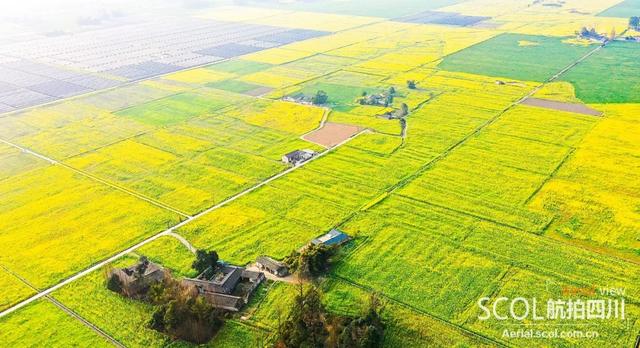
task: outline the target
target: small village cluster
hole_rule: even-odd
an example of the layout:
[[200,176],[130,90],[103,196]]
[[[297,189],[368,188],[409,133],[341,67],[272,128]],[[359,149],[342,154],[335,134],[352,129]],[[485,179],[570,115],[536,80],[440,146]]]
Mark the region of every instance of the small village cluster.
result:
[[[183,285],[197,289],[199,295],[215,308],[234,312],[238,312],[247,304],[257,288],[266,278],[264,272],[268,272],[278,278],[282,278],[291,274],[287,265],[268,256],[262,256],[256,258],[255,267],[245,267],[228,264],[220,260],[215,270],[209,268],[194,278],[185,278],[181,280]],[[123,268],[117,268],[110,271],[109,277],[116,276],[121,282],[124,294],[134,294],[139,292],[137,287],[148,286],[164,281],[168,274],[161,265],[143,259],[131,266]],[[343,244],[351,239],[348,235],[337,229],[332,229],[331,231],[311,241],[311,245],[324,245],[330,247],[335,247]],[[141,275],[136,274],[141,267],[145,270]]]

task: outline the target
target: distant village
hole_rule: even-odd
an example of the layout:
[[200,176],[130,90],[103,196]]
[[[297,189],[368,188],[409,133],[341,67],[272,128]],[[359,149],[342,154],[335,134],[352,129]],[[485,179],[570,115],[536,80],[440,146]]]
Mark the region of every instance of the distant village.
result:
[[[600,43],[604,43],[615,40],[625,41],[640,42],[640,34],[638,33],[628,35],[622,34],[618,35],[613,28],[608,35],[606,34],[597,32],[594,27],[582,27],[579,31],[575,32],[578,39],[593,41]],[[640,17],[633,16],[635,17],[630,17],[629,22],[628,28],[625,33],[630,30],[640,32]]]

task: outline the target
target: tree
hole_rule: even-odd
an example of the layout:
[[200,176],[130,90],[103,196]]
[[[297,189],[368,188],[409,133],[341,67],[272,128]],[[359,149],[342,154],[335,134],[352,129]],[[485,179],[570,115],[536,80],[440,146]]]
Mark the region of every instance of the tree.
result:
[[328,100],[328,96],[327,93],[321,90],[320,89],[312,99],[312,103],[315,105],[321,105],[326,104]]
[[629,18],[629,27],[636,29],[640,28],[640,17],[634,16]]
[[123,284],[118,275],[112,272],[108,279],[107,284],[107,288],[110,290],[119,294],[123,294]]
[[141,256],[138,263],[135,268],[135,277],[138,281],[142,279],[147,269],[149,264],[149,259],[145,256]]
[[392,94],[388,94],[385,99],[385,101],[384,106],[387,107],[392,104],[394,99],[394,95]]
[[213,270],[216,268],[218,260],[218,255],[216,251],[197,250],[196,255],[196,260],[192,264],[192,268],[196,270],[199,274],[203,272],[210,268]]
[[415,89],[417,88],[416,81],[414,80],[408,80],[407,83],[407,87],[410,89]]
[[401,117],[407,116],[409,113],[409,108],[407,104],[406,103],[402,103],[401,106]]
[[588,37],[590,34],[589,30],[585,27],[582,27],[580,31],[580,36],[584,37]]
[[396,91],[394,87],[393,86],[389,88],[388,94],[391,95],[395,95]]
[[298,273],[302,278],[313,278],[323,274],[329,270],[331,262],[331,258],[335,252],[334,248],[326,246],[322,244],[311,244],[300,252],[294,250],[290,255],[286,257],[284,261],[291,270]]
[[365,311],[362,316],[352,319],[343,329],[339,339],[339,347],[352,348],[374,348],[382,346],[384,333],[384,324],[381,316],[382,308],[382,304],[377,294],[373,293],[370,297],[368,307]]
[[198,344],[205,343],[210,340],[221,325],[223,316],[221,312],[206,302],[204,298],[198,295],[197,291],[191,291],[195,288],[185,286],[180,282],[174,279],[169,279],[164,284],[162,296],[158,296],[162,301],[156,309],[148,323],[149,327],[160,332],[166,333],[176,338]]
[[322,294],[314,285],[305,291],[300,284],[299,293],[295,298],[288,317],[284,323],[278,326],[278,338],[275,347],[319,347],[362,348],[375,348],[382,347],[384,332],[384,323],[381,316],[382,308],[382,303],[376,294],[371,295],[368,307],[360,316],[354,318],[333,314],[327,311],[322,302]]
[[149,322],[149,327],[155,330],[160,332],[164,332],[166,329],[164,323],[164,319],[166,312],[166,306],[162,306],[155,310],[150,321]]
[[310,287],[306,292],[300,285],[300,292],[296,297],[290,313],[286,321],[282,326],[276,346],[287,347],[323,347],[324,338],[328,335],[325,324],[326,311],[321,300],[321,295],[319,291],[316,287]]
[[152,285],[147,293],[147,300],[152,303],[155,304],[161,303],[165,302],[165,295],[166,291],[165,290],[166,284],[162,283],[157,283]]

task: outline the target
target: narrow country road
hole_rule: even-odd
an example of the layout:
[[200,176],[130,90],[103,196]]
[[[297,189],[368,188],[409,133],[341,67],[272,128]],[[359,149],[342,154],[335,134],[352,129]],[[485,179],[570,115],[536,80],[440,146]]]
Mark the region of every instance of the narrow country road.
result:
[[163,236],[176,236],[175,231],[180,228],[248,194],[263,186],[288,174],[334,151],[349,141],[361,135],[365,132],[362,131],[332,148],[326,150],[313,157],[308,161],[296,166],[294,166],[267,179],[195,215],[191,216],[177,224],[163,231],[153,235],[144,240],[97,263],[79,272],[48,288],[40,291],[36,294],[0,312],[0,318],[5,316],[29,304],[38,299],[46,296],[66,285],[71,283],[100,268],[132,252],[141,247],[154,241]]
[[191,253],[196,254],[197,249],[186,239],[182,236],[174,232],[166,232],[166,236],[170,236],[175,238],[183,244]]

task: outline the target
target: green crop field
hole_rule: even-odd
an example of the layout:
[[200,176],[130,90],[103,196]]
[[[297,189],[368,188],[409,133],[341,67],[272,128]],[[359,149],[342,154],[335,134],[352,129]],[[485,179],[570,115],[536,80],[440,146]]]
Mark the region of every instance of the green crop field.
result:
[[[569,82],[575,86],[577,97],[586,103],[640,103],[640,84],[636,78],[640,72],[640,63],[637,58],[640,53],[640,45],[632,42],[614,42],[598,52],[565,75],[562,79]],[[608,76],[604,81],[601,76]]]
[[640,15],[640,1],[636,0],[625,0],[613,6],[598,14],[598,16],[611,17],[621,17],[626,18],[630,16],[636,16]]
[[545,81],[581,56],[588,52],[589,48],[582,45],[563,43],[561,38],[526,35],[504,34],[482,43],[463,50],[444,59],[439,68],[450,71],[455,71],[527,81]]
[[198,115],[208,114],[222,107],[232,104],[235,100],[228,95],[221,95],[217,98],[212,98],[208,95],[190,94],[179,94],[177,95],[168,97],[116,112],[116,115],[126,117],[132,118],[140,122],[155,125],[168,125],[187,120]]
[[111,343],[99,335],[46,300],[40,300],[26,307],[20,312],[9,315],[0,322],[0,338],[5,346],[37,346],[46,341],[48,345],[63,347],[112,347]]
[[[217,2],[207,9],[191,3],[180,33],[167,29],[147,33],[142,25],[130,39],[148,36],[149,48],[130,45],[114,53],[128,67],[113,70],[94,39],[31,61],[0,54],[0,347],[103,347],[116,342],[127,347],[274,347],[300,292],[317,285],[330,329],[341,328],[336,316],[363,316],[372,294],[381,300],[384,335],[377,347],[632,347],[640,328],[640,122],[640,43],[625,39],[638,33],[628,28],[628,18],[638,7],[637,1],[515,1],[454,0],[294,1],[286,2]],[[248,268],[262,255],[281,260],[335,227],[353,239],[340,247],[326,273],[312,281],[269,276],[238,311],[225,313],[223,325],[207,343],[196,345],[150,328],[157,301],[125,297],[106,288],[109,271],[132,265],[143,256],[179,279],[196,277],[196,250],[216,251],[222,262]],[[624,317],[544,319],[484,317],[479,301],[509,310],[504,298],[536,299],[539,313],[547,313],[548,301],[624,301]],[[8,38],[7,47],[18,57],[34,42],[92,37],[92,30],[74,35],[52,32],[35,40]],[[47,95],[70,87],[72,83],[120,82],[50,103]],[[505,331],[531,328],[546,332],[568,330],[574,335],[550,339],[511,337]],[[88,74],[68,81],[63,67],[86,58],[94,59]],[[285,162],[283,155],[306,149],[316,152],[313,158],[296,166]],[[390,92],[394,88],[390,105],[362,105],[357,98]],[[583,26],[607,37],[619,36],[605,43],[576,37]],[[155,68],[168,72],[130,80],[125,75]],[[327,93],[328,102],[315,106],[309,99],[319,91]],[[476,24],[460,25],[476,17],[485,18]],[[25,108],[10,106],[25,97]],[[55,76],[63,83],[42,82]],[[577,332],[598,335],[587,339]],[[75,50],[90,50],[76,57]]]
[[229,80],[209,83],[205,86],[209,87],[223,90],[238,93],[245,93],[256,89],[261,87],[257,85],[235,80]]

